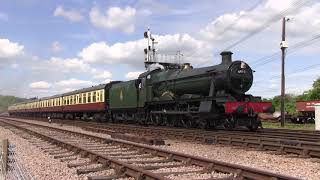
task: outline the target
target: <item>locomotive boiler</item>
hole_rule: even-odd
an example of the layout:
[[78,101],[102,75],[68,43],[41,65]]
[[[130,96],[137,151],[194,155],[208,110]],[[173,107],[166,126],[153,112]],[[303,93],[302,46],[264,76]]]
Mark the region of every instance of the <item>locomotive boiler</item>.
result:
[[160,100],[168,98],[170,99],[179,98],[184,95],[195,96],[213,96],[233,93],[236,100],[241,100],[245,92],[249,90],[253,81],[253,72],[249,65],[242,61],[236,61],[232,62],[232,52],[226,51],[221,53],[222,57],[222,61],[221,64],[213,66],[194,69],[189,63],[181,65],[179,68],[162,70],[160,69],[149,73],[149,83],[153,85],[153,90],[154,96],[159,98]]

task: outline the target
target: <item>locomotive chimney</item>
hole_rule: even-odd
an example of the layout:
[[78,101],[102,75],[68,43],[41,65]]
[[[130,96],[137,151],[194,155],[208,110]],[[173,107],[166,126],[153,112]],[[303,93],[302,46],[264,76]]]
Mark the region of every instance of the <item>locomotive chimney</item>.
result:
[[232,61],[232,54],[234,54],[230,51],[222,51],[220,55],[222,56],[222,60],[221,64],[230,64]]

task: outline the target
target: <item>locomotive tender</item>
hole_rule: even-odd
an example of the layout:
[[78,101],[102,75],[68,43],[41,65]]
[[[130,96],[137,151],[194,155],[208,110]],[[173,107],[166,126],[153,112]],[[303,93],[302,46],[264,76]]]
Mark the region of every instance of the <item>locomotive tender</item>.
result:
[[244,94],[251,88],[253,80],[253,72],[249,65],[243,61],[232,61],[232,52],[226,51],[221,53],[222,59],[220,64],[213,66],[198,68],[194,68],[188,63],[176,63],[158,62],[155,57],[154,39],[149,31],[144,34],[148,41],[148,46],[145,50],[145,64],[148,71],[140,75],[138,79],[123,82],[117,81],[50,97],[38,99],[13,105],[9,107],[9,114],[17,116],[29,116],[74,119],[78,118],[83,119],[91,119],[103,121],[160,125],[175,126],[180,126],[188,128],[221,128],[232,129],[244,126],[251,130],[256,130],[261,124],[258,117],[258,113],[272,112],[273,108],[271,103],[267,102],[262,102],[260,97]]

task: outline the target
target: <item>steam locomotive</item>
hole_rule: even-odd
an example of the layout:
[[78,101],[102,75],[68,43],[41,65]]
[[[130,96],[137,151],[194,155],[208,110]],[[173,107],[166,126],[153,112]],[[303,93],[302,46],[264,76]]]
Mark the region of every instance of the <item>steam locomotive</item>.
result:
[[50,97],[33,100],[13,105],[9,107],[9,114],[15,116],[27,116],[61,118],[72,119],[92,119],[102,121],[130,123],[149,124],[163,126],[177,126],[189,128],[217,128],[232,129],[245,127],[253,131],[262,125],[258,117],[258,113],[272,113],[274,110],[272,104],[268,102],[262,102],[260,97],[255,97],[245,93],[251,88],[253,81],[253,71],[247,63],[243,61],[232,61],[232,52],[226,51],[221,53],[222,59],[221,63],[213,66],[198,68],[194,68],[188,63],[158,62],[155,57],[154,39],[149,31],[144,34],[148,41],[148,45],[145,51],[145,64],[147,71],[143,73],[136,79],[122,82],[117,81]]

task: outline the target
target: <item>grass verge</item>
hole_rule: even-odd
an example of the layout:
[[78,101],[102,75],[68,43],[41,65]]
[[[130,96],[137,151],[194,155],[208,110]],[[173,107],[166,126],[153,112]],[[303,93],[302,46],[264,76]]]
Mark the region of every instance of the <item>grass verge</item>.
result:
[[302,124],[296,124],[288,122],[286,122],[284,127],[281,127],[281,126],[280,122],[262,122],[263,128],[269,128],[280,129],[284,129],[301,130],[315,130],[315,125],[314,123]]

